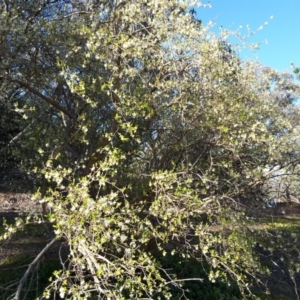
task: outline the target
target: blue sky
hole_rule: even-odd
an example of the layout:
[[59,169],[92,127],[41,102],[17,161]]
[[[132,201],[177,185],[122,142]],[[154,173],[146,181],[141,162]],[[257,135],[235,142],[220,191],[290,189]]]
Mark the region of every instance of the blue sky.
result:
[[[259,49],[256,54],[259,61],[266,65],[281,71],[292,71],[290,66],[291,62],[300,68],[300,0],[210,0],[212,8],[203,8],[197,9],[197,16],[206,24],[210,21],[216,23],[212,31],[219,32],[220,26],[233,31],[242,26],[240,32],[246,34],[247,32],[246,26],[249,25],[252,31],[255,31],[266,22],[269,24],[249,38],[248,43],[259,43]],[[250,51],[244,50],[239,55],[244,58],[256,58]],[[231,39],[232,43],[238,41]],[[209,2],[203,0],[203,4]],[[270,21],[271,15],[273,17]]]

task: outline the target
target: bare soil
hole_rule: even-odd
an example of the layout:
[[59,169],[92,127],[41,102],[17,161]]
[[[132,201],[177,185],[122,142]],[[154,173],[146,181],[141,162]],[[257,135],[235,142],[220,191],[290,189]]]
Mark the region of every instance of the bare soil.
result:
[[37,206],[37,203],[33,202],[29,193],[13,193],[5,192],[7,193],[0,192],[0,213],[3,212],[27,212],[34,208],[34,206]]

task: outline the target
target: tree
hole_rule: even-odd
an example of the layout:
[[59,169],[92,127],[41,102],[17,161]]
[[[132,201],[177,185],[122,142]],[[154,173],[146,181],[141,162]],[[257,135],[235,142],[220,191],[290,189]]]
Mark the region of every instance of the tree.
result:
[[[184,296],[184,281],[191,280],[203,281],[202,277],[186,278],[169,270],[166,263],[173,254],[185,260],[192,260],[209,265],[207,277],[212,281],[236,282],[243,294],[251,293],[248,284],[249,277],[255,277],[258,264],[252,249],[254,239],[240,220],[243,216],[240,207],[253,205],[253,195],[259,193],[266,180],[265,167],[276,163],[286,150],[278,146],[280,139],[286,139],[291,123],[284,110],[285,106],[275,97],[274,78],[262,66],[242,61],[224,41],[211,34],[187,12],[189,7],[187,1],[63,1],[14,2],[6,1],[2,2],[0,76],[5,105],[12,105],[15,100],[7,96],[13,89],[18,91],[20,107],[15,107],[23,116],[23,124],[28,126],[18,136],[19,144],[30,152],[22,152],[22,166],[36,175],[38,195],[48,207],[48,213],[40,219],[51,223],[55,237],[30,266],[16,288],[15,299],[20,299],[26,278],[42,255],[58,240],[64,240],[69,249],[69,256],[52,278],[42,297],[46,298],[57,292],[63,297],[75,299],[109,299],[174,298],[180,291]],[[13,230],[10,226],[3,237],[8,238]],[[210,226],[214,221],[217,231]]]

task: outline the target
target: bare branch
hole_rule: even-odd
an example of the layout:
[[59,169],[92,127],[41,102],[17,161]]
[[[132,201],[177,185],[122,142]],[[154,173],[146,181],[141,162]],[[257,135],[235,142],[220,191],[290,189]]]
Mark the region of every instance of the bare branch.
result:
[[55,237],[49,244],[48,243],[45,247],[33,261],[28,267],[27,271],[25,273],[19,283],[18,288],[14,297],[13,300],[19,300],[22,290],[23,286],[26,281],[28,277],[31,273],[35,266],[49,249],[61,238],[59,238]]
[[10,78],[5,78],[11,82],[17,83],[18,84],[22,87],[26,89],[30,92],[34,94],[42,99],[60,111],[72,119],[75,119],[75,117],[72,113],[61,106],[55,101],[51,98],[43,94],[35,88],[31,86],[30,85],[29,83],[21,81],[21,80]]

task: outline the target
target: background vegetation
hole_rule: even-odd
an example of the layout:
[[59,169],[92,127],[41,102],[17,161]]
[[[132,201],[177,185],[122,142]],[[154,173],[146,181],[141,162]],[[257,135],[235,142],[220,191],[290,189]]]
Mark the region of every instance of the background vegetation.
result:
[[[256,62],[243,60],[238,55],[238,48],[228,42],[226,29],[216,36],[197,17],[192,7],[202,3],[182,0],[114,1],[6,1],[0,2],[0,48],[1,168],[9,170],[13,167],[27,176],[32,185],[32,201],[42,203],[42,213],[34,210],[11,225],[7,224],[1,240],[11,242],[15,233],[26,229],[27,224],[44,224],[51,239],[46,247],[38,253],[20,279],[10,286],[10,299],[25,299],[32,285],[28,283],[31,277],[37,283],[39,276],[32,277],[45,253],[57,244],[63,245],[65,256],[58,255],[60,263],[47,281],[35,288],[35,298],[91,299],[237,299],[254,296],[252,287],[267,271],[256,253],[257,244],[272,251],[283,243],[271,247],[270,227],[255,229],[258,218],[257,210],[274,190],[289,198],[298,196],[299,148],[299,109],[294,103],[299,97],[299,88],[292,75],[279,73]],[[291,279],[298,270],[297,255],[289,266]]]

